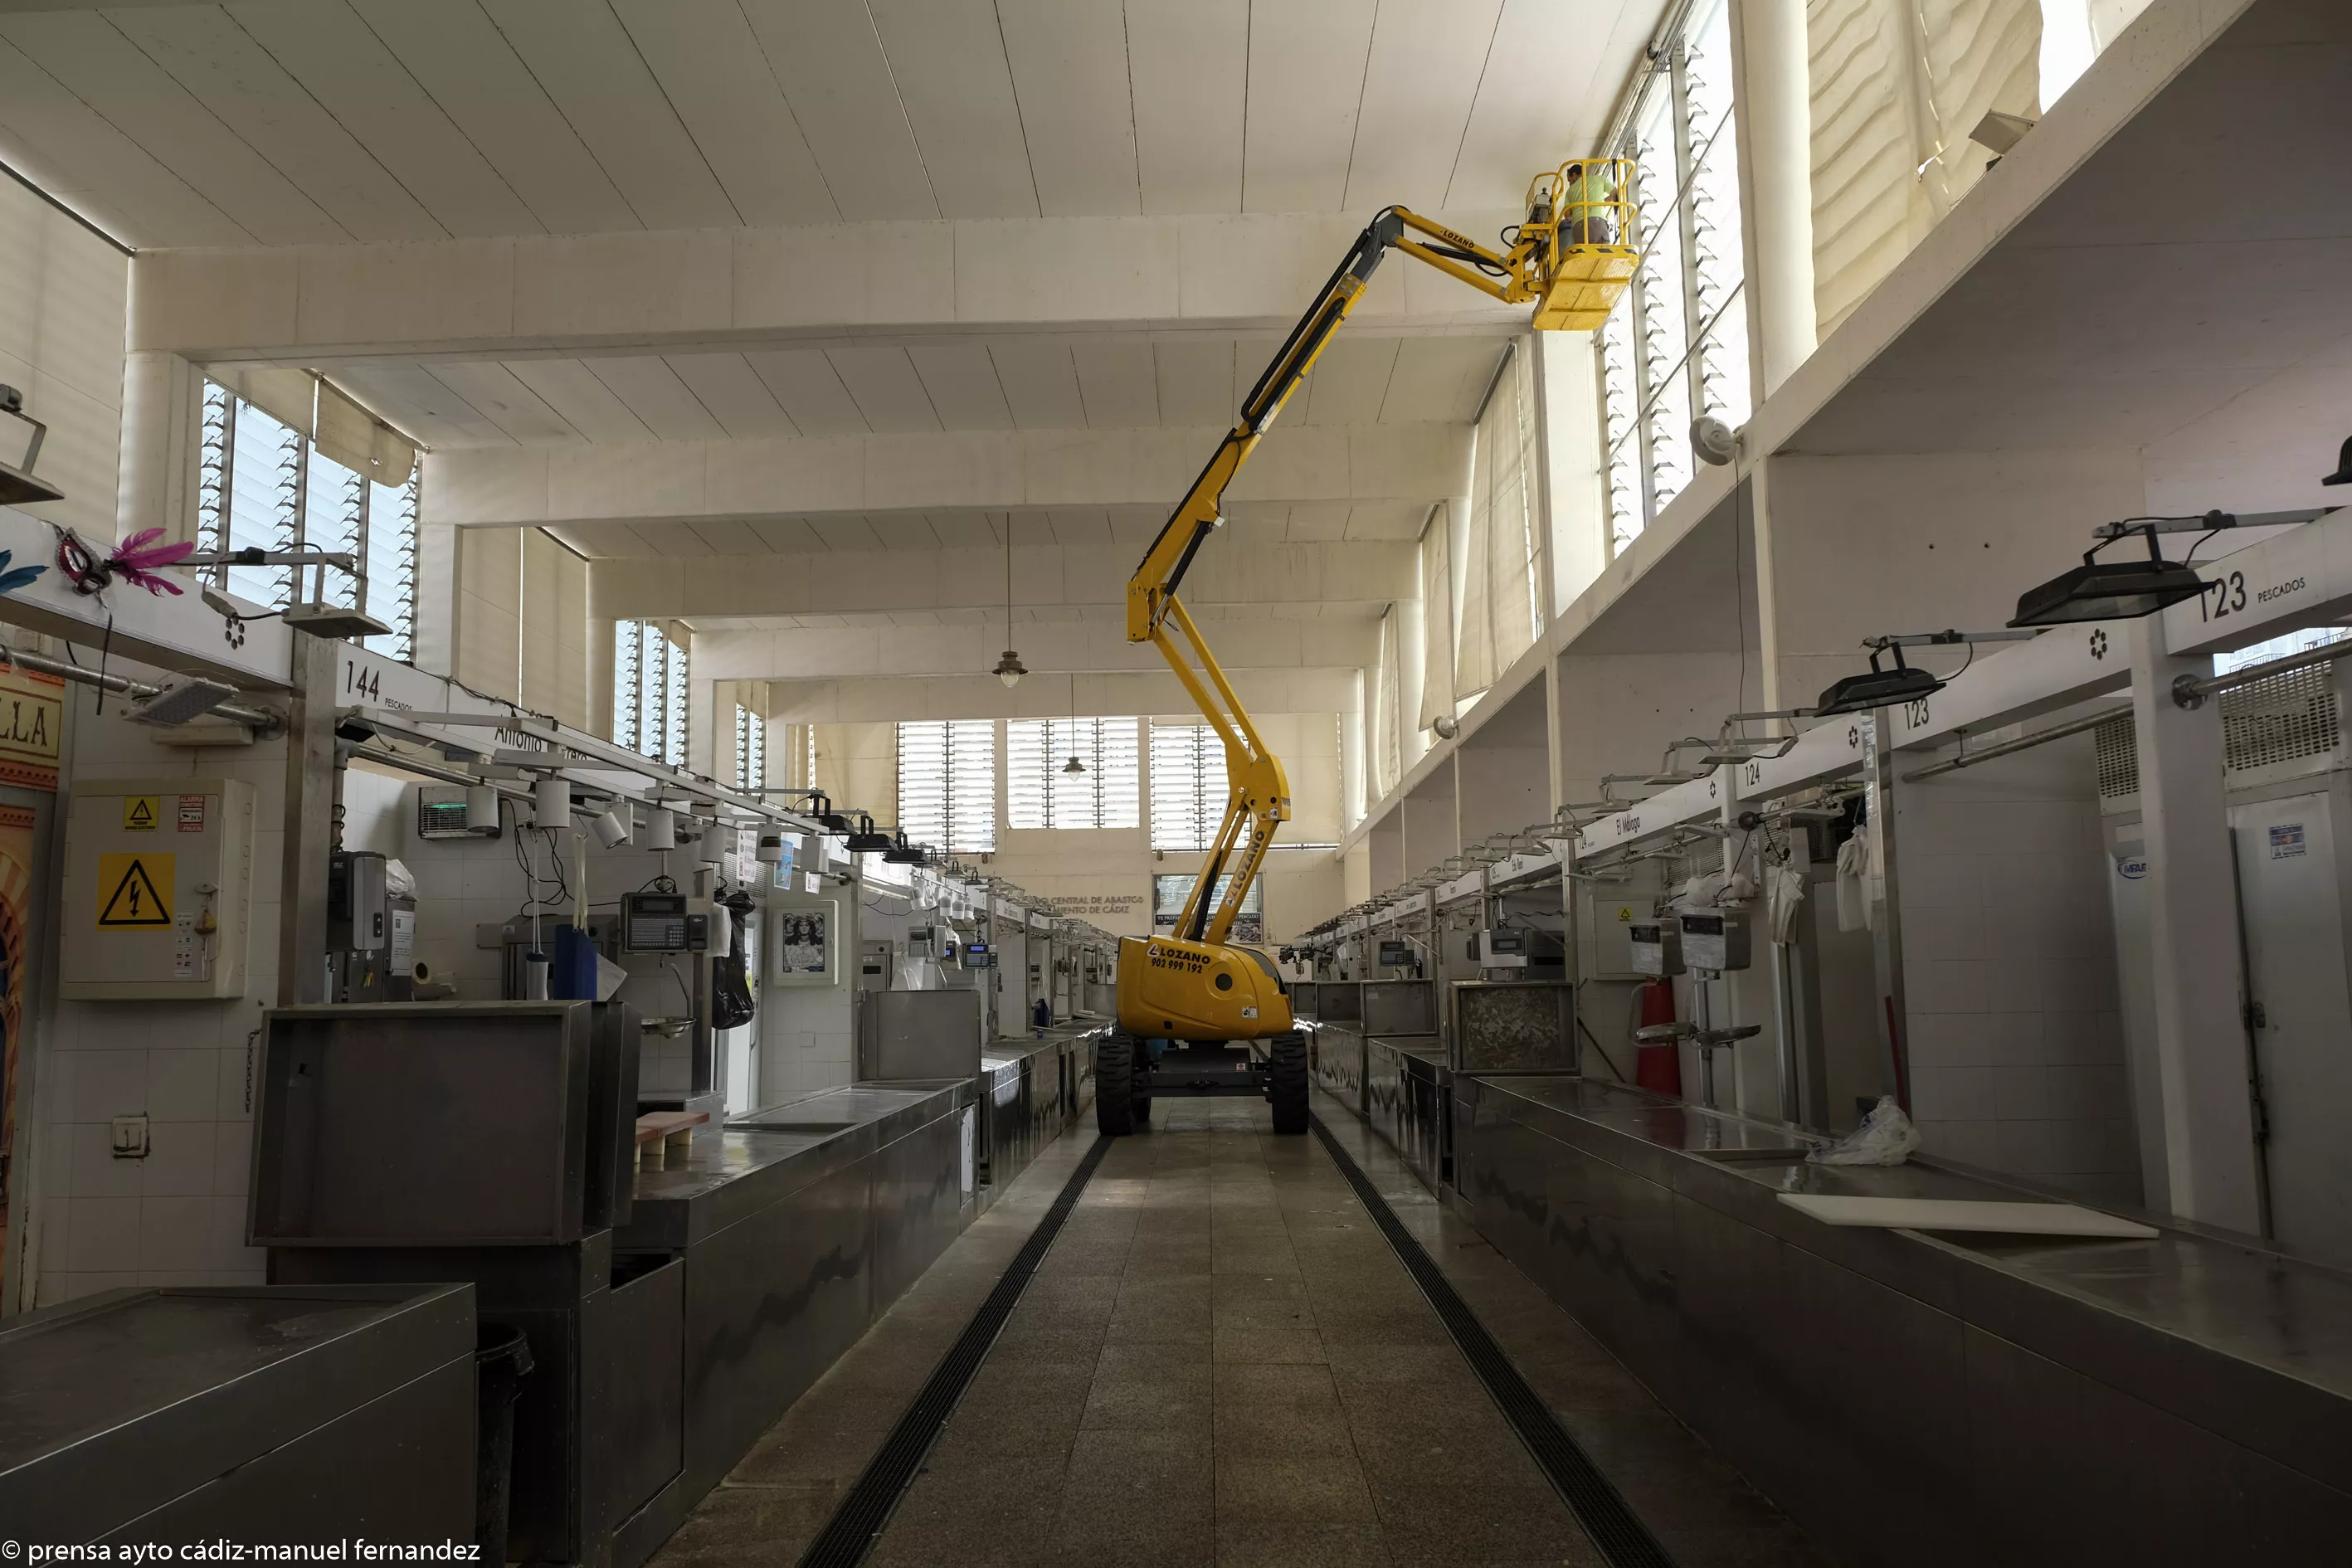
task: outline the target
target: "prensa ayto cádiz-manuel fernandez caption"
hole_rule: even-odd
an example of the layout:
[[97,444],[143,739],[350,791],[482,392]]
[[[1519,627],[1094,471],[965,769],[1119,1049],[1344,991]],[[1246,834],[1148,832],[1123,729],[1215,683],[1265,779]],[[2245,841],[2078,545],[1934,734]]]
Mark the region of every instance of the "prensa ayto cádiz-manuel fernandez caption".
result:
[[454,1541],[409,1542],[348,1539],[330,1542],[293,1544],[248,1543],[224,1540],[175,1543],[24,1545],[23,1561],[30,1568],[50,1563],[102,1563],[140,1564],[171,1563],[475,1563],[481,1559],[478,1545]]

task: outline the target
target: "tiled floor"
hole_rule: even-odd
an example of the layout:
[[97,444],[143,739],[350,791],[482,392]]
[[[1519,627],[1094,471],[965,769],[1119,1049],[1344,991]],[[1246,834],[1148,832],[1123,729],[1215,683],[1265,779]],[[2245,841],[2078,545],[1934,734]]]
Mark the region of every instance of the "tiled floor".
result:
[[[1318,1142],[1271,1135],[1264,1105],[1241,1099],[1160,1102],[1153,1130],[1114,1146],[868,1561],[876,1564],[1434,1565],[1585,1564],[1602,1561],[1499,1415]],[[1333,1106],[1324,1116],[1517,1361],[1685,1568],[1819,1563],[1802,1536],[1690,1437],[1598,1346]],[[664,1550],[664,1568],[793,1563],[1086,1151],[1086,1131],[1055,1144],[833,1372],[784,1417]]]

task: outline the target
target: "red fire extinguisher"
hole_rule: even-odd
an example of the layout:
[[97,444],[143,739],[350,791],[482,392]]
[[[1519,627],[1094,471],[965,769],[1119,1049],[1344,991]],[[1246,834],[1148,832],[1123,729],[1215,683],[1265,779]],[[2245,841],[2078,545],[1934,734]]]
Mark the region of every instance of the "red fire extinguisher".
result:
[[[1642,1044],[1637,1047],[1635,1083],[1640,1088],[1678,1099],[1682,1093],[1678,1041],[1668,1040],[1654,1044]],[[1676,1022],[1675,997],[1670,980],[1659,978],[1647,982],[1639,991],[1639,1028]]]

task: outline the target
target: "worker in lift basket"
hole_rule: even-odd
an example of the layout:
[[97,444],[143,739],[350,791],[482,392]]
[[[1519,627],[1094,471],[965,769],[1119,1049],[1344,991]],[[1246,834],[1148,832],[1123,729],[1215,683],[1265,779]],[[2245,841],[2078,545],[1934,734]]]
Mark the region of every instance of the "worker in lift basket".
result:
[[1568,164],[1559,200],[1559,236],[1563,244],[1572,246],[1606,246],[1615,243],[1613,217],[1617,197],[1613,186],[1615,163],[1608,160]]

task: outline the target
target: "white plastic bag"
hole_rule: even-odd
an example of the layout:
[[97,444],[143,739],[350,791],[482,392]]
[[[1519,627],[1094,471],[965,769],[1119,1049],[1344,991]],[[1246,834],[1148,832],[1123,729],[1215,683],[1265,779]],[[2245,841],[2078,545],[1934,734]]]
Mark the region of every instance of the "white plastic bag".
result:
[[1854,1131],[1832,1144],[1812,1150],[1807,1157],[1810,1163],[1889,1166],[1902,1164],[1922,1142],[1920,1133],[1891,1096],[1883,1097]]

